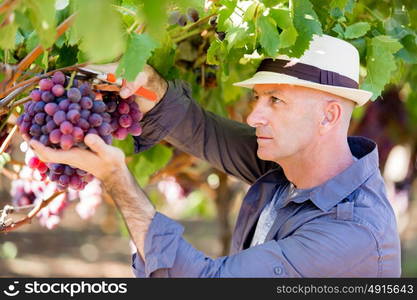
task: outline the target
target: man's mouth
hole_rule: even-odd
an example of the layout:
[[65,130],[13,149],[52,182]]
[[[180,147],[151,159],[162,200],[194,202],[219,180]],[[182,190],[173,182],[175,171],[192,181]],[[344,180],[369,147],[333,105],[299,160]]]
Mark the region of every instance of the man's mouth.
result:
[[261,136],[257,136],[257,140],[272,140],[272,138],[270,137]]

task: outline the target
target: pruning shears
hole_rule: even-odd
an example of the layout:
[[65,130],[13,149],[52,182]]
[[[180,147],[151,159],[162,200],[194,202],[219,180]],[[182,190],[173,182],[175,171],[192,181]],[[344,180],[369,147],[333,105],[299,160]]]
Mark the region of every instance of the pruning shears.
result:
[[[126,80],[116,77],[114,73],[101,71],[93,69],[86,67],[78,68],[79,72],[93,77],[100,81],[115,86],[109,90],[114,91],[120,91],[120,88],[126,86]],[[156,101],[157,97],[156,93],[150,90],[143,87],[141,87],[136,90],[134,94],[138,96],[143,97],[152,101]],[[100,88],[100,85],[97,86]]]

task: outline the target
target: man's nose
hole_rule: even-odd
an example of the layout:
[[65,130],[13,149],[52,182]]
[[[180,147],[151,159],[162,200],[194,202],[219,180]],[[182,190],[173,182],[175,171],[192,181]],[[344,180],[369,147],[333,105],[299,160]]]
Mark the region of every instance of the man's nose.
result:
[[258,100],[258,101],[254,106],[251,112],[248,116],[246,122],[252,127],[256,127],[263,126],[267,125],[268,121],[267,122],[267,117],[265,105],[261,103],[262,102]]

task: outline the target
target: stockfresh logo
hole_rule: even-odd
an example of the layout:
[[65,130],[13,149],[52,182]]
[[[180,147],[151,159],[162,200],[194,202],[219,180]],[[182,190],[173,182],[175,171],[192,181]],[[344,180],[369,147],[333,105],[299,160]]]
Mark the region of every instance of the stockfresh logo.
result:
[[16,285],[20,282],[18,281],[14,281],[13,284],[10,284],[7,289],[3,291],[5,295],[12,297],[13,297],[19,294],[21,292],[17,289]]

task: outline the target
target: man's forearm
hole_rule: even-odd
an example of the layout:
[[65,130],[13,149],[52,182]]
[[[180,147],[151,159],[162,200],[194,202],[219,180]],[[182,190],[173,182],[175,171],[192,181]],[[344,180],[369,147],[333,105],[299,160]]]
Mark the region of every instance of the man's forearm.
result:
[[129,231],[131,237],[135,244],[138,251],[144,260],[144,246],[146,234],[150,224],[156,212],[145,193],[138,185],[125,164],[121,168],[116,171],[110,176],[103,180],[103,184],[106,190],[113,199],[122,215]]

